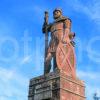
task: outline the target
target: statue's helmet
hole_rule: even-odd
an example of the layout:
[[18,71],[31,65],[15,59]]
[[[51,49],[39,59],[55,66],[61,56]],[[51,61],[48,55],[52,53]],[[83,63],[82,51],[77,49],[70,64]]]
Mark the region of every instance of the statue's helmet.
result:
[[62,13],[62,9],[61,8],[57,8],[52,12],[55,13],[56,11],[60,11],[61,15]]

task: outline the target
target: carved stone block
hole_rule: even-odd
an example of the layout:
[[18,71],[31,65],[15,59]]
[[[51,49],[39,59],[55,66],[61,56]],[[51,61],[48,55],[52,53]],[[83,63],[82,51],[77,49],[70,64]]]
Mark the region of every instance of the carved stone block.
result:
[[30,82],[29,89],[29,93],[28,100],[85,100],[85,89],[84,82],[78,79],[75,79],[68,76],[64,75],[64,73],[57,71],[55,72],[53,72],[48,74],[44,76],[44,75],[31,79]]

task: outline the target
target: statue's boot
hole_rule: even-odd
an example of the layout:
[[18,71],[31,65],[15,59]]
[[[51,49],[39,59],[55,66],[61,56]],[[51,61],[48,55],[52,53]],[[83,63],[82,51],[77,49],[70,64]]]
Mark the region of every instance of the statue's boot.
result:
[[51,68],[51,62],[45,62],[45,66],[44,73],[45,75],[49,73]]

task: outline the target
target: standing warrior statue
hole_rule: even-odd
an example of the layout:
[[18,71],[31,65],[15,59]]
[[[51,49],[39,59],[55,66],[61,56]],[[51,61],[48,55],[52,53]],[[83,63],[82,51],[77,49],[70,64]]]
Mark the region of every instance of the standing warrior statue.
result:
[[[53,57],[53,67],[54,71],[57,70],[63,71],[66,75],[73,77],[75,77],[75,58],[74,47],[74,43],[73,38],[74,40],[75,34],[73,33],[71,33],[71,20],[68,18],[63,16],[62,14],[62,10],[58,8],[56,8],[53,12],[53,14],[54,22],[49,24],[47,24],[46,20],[43,25],[42,31],[44,32],[42,33],[48,34],[48,32],[51,32],[51,37],[48,48],[47,45],[46,45],[48,41],[44,41],[46,42],[45,45],[47,49],[45,49],[45,52],[47,52],[45,57],[44,68],[44,74],[46,74],[50,72],[51,66],[51,60]],[[46,35],[45,35],[46,37],[48,36]]]

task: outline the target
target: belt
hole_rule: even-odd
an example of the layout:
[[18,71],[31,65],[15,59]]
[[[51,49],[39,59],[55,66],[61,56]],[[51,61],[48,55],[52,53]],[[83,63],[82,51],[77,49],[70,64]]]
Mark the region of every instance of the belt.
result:
[[57,31],[61,31],[62,30],[63,32],[63,29],[56,29],[50,32],[53,33]]

